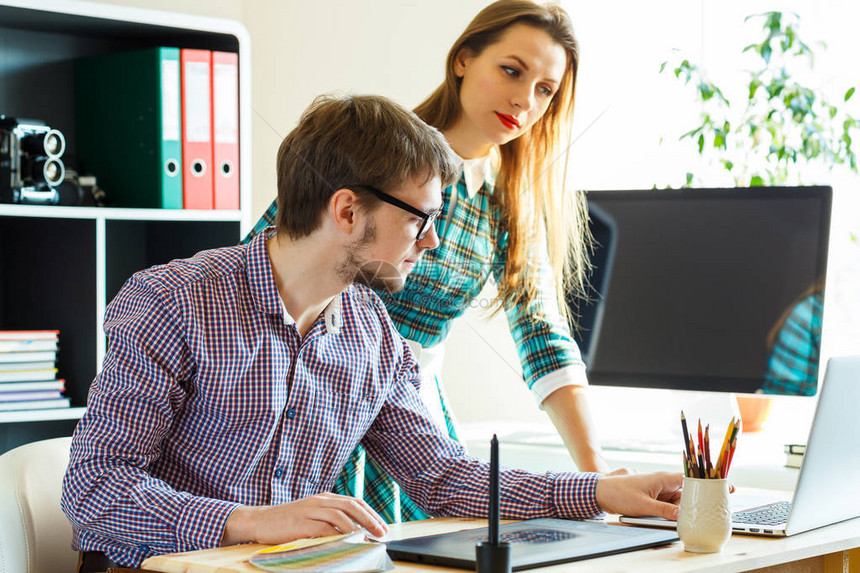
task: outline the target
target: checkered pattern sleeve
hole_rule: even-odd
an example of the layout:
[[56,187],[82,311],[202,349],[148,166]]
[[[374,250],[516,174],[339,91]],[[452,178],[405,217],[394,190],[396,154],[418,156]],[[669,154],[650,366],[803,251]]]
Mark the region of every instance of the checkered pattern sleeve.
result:
[[[584,366],[579,349],[572,337],[567,322],[563,317],[557,304],[555,287],[544,240],[539,237],[533,243],[533,251],[531,255],[531,264],[538,277],[539,292],[537,298],[526,304],[515,304],[504,308],[523,369],[523,376],[539,405],[556,389],[569,385],[588,385]],[[505,252],[506,240],[502,238],[496,252],[496,262],[492,266],[495,280],[500,283],[505,263]]]
[[[385,403],[362,442],[370,455],[400,484],[402,489],[423,509],[433,516],[485,516],[488,503],[489,463],[466,455],[462,446],[445,435],[431,420],[413,382],[418,375],[418,369],[410,350],[404,341],[404,363]],[[523,519],[541,517],[588,518],[599,514],[595,493],[598,473],[551,473],[539,474],[504,467],[500,473],[501,513],[502,518]]]
[[118,562],[135,563],[147,555],[182,551],[219,545],[225,521],[237,504],[193,495],[173,489],[162,480],[155,478],[149,468],[159,456],[162,440],[170,428],[186,397],[182,381],[191,377],[193,367],[174,309],[153,290],[134,276],[107,309],[105,327],[109,343],[103,369],[91,385],[87,411],[76,428],[72,442],[70,463],[63,483],[62,508],[74,526],[78,545],[82,528],[86,529],[89,542],[98,539],[111,543],[110,557]]

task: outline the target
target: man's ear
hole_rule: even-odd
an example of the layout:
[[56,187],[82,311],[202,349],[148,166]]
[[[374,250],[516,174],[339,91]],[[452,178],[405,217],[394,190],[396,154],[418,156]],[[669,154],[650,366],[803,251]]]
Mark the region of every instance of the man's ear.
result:
[[340,188],[334,192],[329,202],[329,211],[335,226],[345,234],[351,234],[357,225],[357,219],[356,214],[359,208],[357,195],[353,190],[345,188]]

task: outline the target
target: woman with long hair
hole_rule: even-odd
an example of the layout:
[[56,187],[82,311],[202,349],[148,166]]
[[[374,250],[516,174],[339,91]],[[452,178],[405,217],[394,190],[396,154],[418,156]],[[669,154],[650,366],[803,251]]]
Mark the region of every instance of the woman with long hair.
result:
[[[444,190],[442,213],[434,223],[441,245],[425,254],[406,279],[404,289],[395,293],[379,292],[398,331],[410,342],[422,366],[422,397],[439,424],[456,439],[456,430],[440,379],[442,346],[454,319],[464,313],[492,275],[499,289],[498,310],[504,308],[521,361],[525,381],[560,433],[580,471],[609,471],[597,450],[584,392],[587,381],[579,350],[571,337],[565,293],[585,291],[588,241],[585,197],[565,191],[564,184],[580,50],[568,14],[556,4],[538,4],[528,0],[500,0],[483,9],[455,42],[447,57],[445,82],[414,111],[423,119],[440,130],[463,161],[463,174],[458,183]],[[336,493],[355,495],[363,490],[365,499],[389,522],[423,518],[427,515],[408,499],[379,467],[356,452],[335,487]],[[277,206],[273,203],[248,238],[275,222]]]

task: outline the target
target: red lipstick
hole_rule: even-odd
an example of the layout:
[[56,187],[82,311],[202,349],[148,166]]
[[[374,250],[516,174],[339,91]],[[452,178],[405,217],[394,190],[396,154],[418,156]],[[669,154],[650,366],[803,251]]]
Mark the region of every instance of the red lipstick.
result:
[[519,128],[520,124],[518,120],[514,117],[510,115],[495,112],[501,123],[506,127],[513,130]]

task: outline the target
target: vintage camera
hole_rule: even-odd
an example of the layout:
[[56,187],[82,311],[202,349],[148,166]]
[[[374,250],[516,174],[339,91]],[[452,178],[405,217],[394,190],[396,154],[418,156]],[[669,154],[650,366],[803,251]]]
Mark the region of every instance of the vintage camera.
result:
[[60,203],[60,195],[57,189],[64,181],[65,167],[61,157],[65,149],[65,140],[61,132],[46,125],[42,121],[7,117],[0,114],[0,202],[5,203],[40,204],[54,205]]

